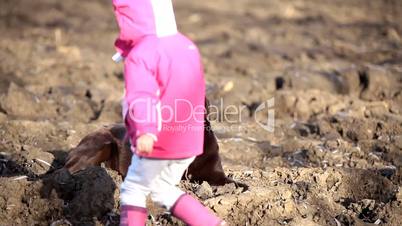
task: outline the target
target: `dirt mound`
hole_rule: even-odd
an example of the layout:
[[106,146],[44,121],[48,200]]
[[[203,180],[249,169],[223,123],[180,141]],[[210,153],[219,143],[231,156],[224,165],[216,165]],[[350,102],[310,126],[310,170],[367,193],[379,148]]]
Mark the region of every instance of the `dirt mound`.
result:
[[[118,194],[117,184],[121,184],[121,177],[115,172],[111,172],[99,167],[93,167],[72,176],[66,170],[59,170],[40,178],[19,176],[7,176],[1,178],[1,182],[0,189],[3,195],[0,198],[1,202],[1,206],[4,211],[0,213],[3,225],[27,225],[31,224],[46,225],[59,225],[58,222],[69,222],[75,225],[85,225],[102,222],[105,224],[111,220],[118,208]],[[24,173],[24,170],[13,168],[14,173]],[[13,196],[9,195],[9,191],[13,191]],[[9,168],[14,164],[7,164]]]

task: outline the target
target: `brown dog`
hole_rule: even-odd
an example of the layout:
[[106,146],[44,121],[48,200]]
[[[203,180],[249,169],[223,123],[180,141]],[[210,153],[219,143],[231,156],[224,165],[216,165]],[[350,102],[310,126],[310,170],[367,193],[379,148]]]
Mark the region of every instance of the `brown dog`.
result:
[[[71,174],[83,170],[89,166],[100,165],[103,161],[110,168],[119,172],[123,178],[126,176],[131,160],[132,154],[130,147],[129,141],[126,137],[126,127],[122,124],[116,124],[109,127],[101,129],[84,137],[78,145],[69,152],[65,166]],[[206,181],[212,185],[224,185],[230,183],[235,183],[236,185],[247,189],[247,185],[236,182],[232,179],[226,176],[222,167],[217,140],[211,128],[210,123],[206,118],[204,128],[204,151],[202,155],[196,157],[193,163],[190,165],[186,174],[190,180],[199,182]]]

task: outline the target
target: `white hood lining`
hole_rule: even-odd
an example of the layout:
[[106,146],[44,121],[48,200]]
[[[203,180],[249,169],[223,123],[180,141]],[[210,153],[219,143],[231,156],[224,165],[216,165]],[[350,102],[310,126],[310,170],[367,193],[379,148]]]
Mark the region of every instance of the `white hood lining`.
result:
[[152,7],[155,19],[156,36],[160,37],[169,36],[176,34],[177,34],[177,26],[174,13],[173,5],[171,0],[151,0]]

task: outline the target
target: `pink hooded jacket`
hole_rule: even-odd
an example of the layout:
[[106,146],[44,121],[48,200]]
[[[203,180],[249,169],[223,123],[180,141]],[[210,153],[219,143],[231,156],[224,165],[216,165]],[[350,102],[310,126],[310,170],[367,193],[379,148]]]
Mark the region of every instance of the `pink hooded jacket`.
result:
[[171,0],[113,0],[114,9],[120,32],[115,44],[117,50],[125,59],[124,63],[125,95],[123,103],[123,113],[132,145],[136,143],[136,138],[144,134],[152,134],[156,139],[153,152],[148,155],[138,154],[149,158],[172,159],[187,158],[201,154],[203,150],[203,138],[205,109],[204,105],[205,91],[205,84],[202,65],[199,52],[195,44],[186,37],[177,31],[173,8]]

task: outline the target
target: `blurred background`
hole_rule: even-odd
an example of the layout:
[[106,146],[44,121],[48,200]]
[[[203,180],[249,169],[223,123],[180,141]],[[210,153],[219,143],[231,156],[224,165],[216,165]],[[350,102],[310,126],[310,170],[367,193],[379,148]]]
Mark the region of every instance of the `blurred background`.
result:
[[[208,97],[212,104],[219,104],[222,97],[225,105],[244,106],[246,110],[240,123],[231,124],[224,121],[215,121],[213,125],[219,139],[225,170],[234,178],[250,185],[250,191],[245,193],[234,187],[215,188],[205,184],[185,187],[233,225],[401,225],[402,145],[402,0],[212,0],[196,1],[174,0],[178,28],[197,43],[202,53],[206,76]],[[106,125],[121,122],[120,102],[123,94],[122,64],[116,64],[110,59],[114,53],[113,42],[118,33],[110,0],[34,0],[0,0],[0,225],[100,225],[118,225],[118,176],[113,171],[91,171],[78,175],[69,191],[46,189],[46,181],[56,177],[52,170],[62,167],[66,154],[87,134]],[[271,97],[275,98],[275,133],[267,132],[256,123],[254,115],[256,107]],[[150,223],[156,225],[177,225],[176,221],[162,213],[155,213]],[[258,112],[256,120],[265,120],[267,112]]]

